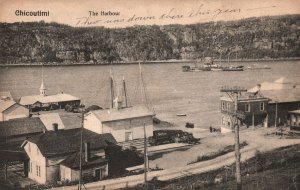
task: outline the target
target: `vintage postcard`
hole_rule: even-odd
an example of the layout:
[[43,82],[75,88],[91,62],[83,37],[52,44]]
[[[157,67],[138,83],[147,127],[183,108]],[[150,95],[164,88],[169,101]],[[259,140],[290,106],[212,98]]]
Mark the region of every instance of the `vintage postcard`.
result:
[[8,1],[0,0],[0,189],[14,190],[36,189],[131,189],[184,190],[207,189],[300,189],[300,0],[185,0],[86,0],[51,0],[14,0]]

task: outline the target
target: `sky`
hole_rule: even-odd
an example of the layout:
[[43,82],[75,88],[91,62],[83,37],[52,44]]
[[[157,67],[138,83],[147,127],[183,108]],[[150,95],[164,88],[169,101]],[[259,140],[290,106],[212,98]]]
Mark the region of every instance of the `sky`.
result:
[[[62,23],[78,27],[86,27],[101,26],[114,28],[138,25],[145,25],[188,24],[215,21],[222,21],[234,20],[252,17],[280,15],[295,14],[300,14],[300,0],[209,0],[151,0],[153,1],[145,0],[69,0],[64,1],[60,0],[9,0],[11,1],[0,0],[0,22],[7,22],[9,23],[18,22],[41,21]],[[49,12],[49,16],[18,16],[14,13],[18,10],[30,12],[43,11]],[[100,15],[104,12],[110,12],[116,15]],[[92,12],[96,14],[90,14]]]

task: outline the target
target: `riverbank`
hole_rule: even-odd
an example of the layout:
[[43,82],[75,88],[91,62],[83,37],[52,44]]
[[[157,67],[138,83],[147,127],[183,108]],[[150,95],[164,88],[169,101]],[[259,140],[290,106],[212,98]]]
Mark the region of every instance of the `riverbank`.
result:
[[[0,67],[8,67],[29,66],[78,66],[99,65],[123,65],[140,64],[138,63],[147,64],[155,64],[160,63],[158,64],[165,63],[194,63],[199,61],[197,60],[158,60],[154,61],[138,61],[124,62],[104,63],[96,63],[92,62],[78,63],[62,63],[54,62],[50,63],[42,62],[24,63],[8,64],[0,64]],[[300,60],[300,57],[292,57],[288,58],[278,58],[274,59],[270,58],[258,59],[230,59],[230,62],[270,62],[287,61],[291,61]],[[227,63],[229,59],[215,59],[214,62],[219,63]],[[201,62],[200,59],[199,62]]]

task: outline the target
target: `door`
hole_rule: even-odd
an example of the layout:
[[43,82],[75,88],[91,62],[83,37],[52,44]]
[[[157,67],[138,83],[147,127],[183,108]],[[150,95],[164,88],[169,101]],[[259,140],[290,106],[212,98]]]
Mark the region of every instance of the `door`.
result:
[[101,180],[103,177],[103,170],[101,169],[96,169],[95,172],[95,176],[96,180]]
[[133,140],[132,133],[133,132],[125,132],[125,141],[128,141]]

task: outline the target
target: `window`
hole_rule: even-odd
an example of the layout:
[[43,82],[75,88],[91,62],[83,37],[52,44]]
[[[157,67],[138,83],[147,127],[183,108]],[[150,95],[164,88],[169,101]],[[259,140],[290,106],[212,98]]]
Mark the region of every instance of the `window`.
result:
[[38,165],[36,165],[36,175],[39,176],[39,174],[38,171],[39,173],[38,169]]
[[225,125],[225,117],[222,117],[222,124]]
[[264,111],[264,102],[261,102],[260,105],[260,111]]
[[230,110],[230,105],[231,104],[227,103],[227,110]]
[[40,171],[40,166],[38,166],[38,176],[40,177],[41,176]]
[[225,110],[225,102],[222,102],[222,110]]
[[245,110],[246,112],[250,112],[250,104],[246,104],[245,106]]

